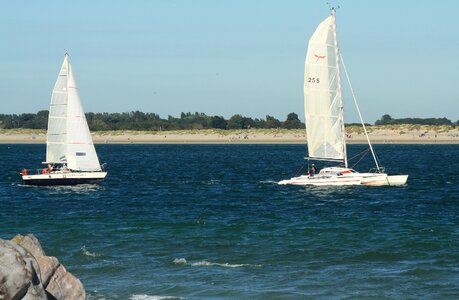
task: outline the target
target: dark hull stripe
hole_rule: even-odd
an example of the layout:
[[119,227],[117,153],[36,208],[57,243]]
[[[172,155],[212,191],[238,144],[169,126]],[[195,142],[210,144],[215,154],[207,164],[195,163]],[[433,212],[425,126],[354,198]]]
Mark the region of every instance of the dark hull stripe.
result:
[[63,178],[61,179],[28,179],[21,181],[26,185],[46,186],[61,185],[68,185],[89,184],[99,184],[101,183],[103,179],[101,178],[76,178],[72,179],[68,178]]

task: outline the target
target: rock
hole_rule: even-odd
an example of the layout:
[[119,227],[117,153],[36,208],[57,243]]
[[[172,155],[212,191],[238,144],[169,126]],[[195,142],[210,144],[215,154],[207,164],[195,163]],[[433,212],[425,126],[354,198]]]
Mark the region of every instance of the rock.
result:
[[60,265],[53,275],[47,287],[47,291],[53,296],[57,299],[85,299],[85,291],[82,284],[79,279],[78,279],[70,273],[66,271],[64,266]]
[[0,239],[0,300],[55,300],[67,299],[78,300],[84,300],[86,297],[84,288],[80,280],[67,271],[63,265],[61,265],[56,257],[46,256],[37,238],[32,233],[25,236],[17,235],[10,241]]
[[36,259],[40,268],[41,279],[44,287],[46,288],[51,278],[51,277],[59,266],[59,260],[55,257],[46,256],[44,251],[41,246],[38,240],[33,234],[29,234],[25,236],[18,234],[11,240],[31,252]]
[[29,234],[25,236],[18,234],[10,241],[12,241],[26,249],[36,258],[41,257],[39,256],[44,256],[45,254],[38,240],[33,234]]
[[55,272],[59,266],[60,264],[57,258],[55,257],[46,256],[42,256],[37,258],[36,258],[38,263],[40,267],[41,279],[43,285],[46,289],[52,276]]
[[27,267],[20,252],[16,250],[14,245],[8,241],[0,240],[0,299],[12,299],[18,297],[22,298],[26,294],[29,284]]
[[22,247],[13,242],[0,239],[0,299],[14,299],[37,300],[47,299],[45,291],[40,281],[39,268],[38,264],[32,254]]

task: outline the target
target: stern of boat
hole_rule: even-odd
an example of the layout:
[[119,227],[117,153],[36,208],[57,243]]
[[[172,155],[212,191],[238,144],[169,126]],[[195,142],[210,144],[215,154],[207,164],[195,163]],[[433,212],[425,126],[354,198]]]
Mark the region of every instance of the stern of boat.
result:
[[405,185],[406,184],[408,177],[408,175],[392,175],[388,176],[388,181],[387,179],[388,184],[386,184],[392,186],[396,186]]
[[371,186],[398,186],[405,185],[407,181],[408,177],[408,175],[396,175],[378,174],[373,175],[375,176],[370,176],[362,178],[362,185]]

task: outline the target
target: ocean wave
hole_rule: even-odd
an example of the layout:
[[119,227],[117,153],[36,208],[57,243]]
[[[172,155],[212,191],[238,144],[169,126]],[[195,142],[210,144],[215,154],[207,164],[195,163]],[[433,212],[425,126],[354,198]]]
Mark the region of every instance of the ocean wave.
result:
[[131,300],[170,300],[181,299],[185,299],[180,297],[164,296],[154,296],[142,294],[143,295],[133,295],[131,298]]
[[85,246],[82,246],[80,249],[82,253],[86,256],[89,256],[94,257],[98,256],[95,252],[91,252],[87,250]]
[[83,184],[72,186],[63,186],[59,185],[55,186],[44,186],[26,185],[21,183],[17,186],[25,187],[37,190],[47,190],[50,195],[60,195],[87,194],[91,194],[94,192],[99,191],[104,189],[104,187],[99,185],[87,184]]
[[263,181],[259,181],[259,183],[264,184],[277,184],[278,182],[279,181],[271,180],[261,180]]
[[200,267],[201,266],[216,266],[230,268],[252,267],[262,267],[262,265],[248,264],[235,264],[223,263],[211,262],[204,260],[203,261],[189,262],[184,258],[175,258],[173,262],[178,265],[187,265]]
[[212,179],[212,180],[205,181],[202,183],[209,185],[216,185],[221,183],[220,180],[216,180]]

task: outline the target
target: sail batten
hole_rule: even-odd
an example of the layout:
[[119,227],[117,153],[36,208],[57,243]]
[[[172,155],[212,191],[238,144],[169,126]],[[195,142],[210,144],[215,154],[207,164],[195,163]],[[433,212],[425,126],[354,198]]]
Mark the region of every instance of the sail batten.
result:
[[69,59],[67,54],[66,54],[54,87],[51,100],[48,124],[46,161],[50,163],[67,163],[68,169],[79,171],[101,171],[100,164],[94,146],[84,113]]
[[335,23],[334,14],[325,19],[318,27],[309,41],[305,64],[304,91],[304,104],[306,124],[308,151],[309,157],[320,159],[338,160],[345,161],[345,145],[343,127],[341,89],[339,77],[339,68],[337,54],[337,44],[335,32]]

